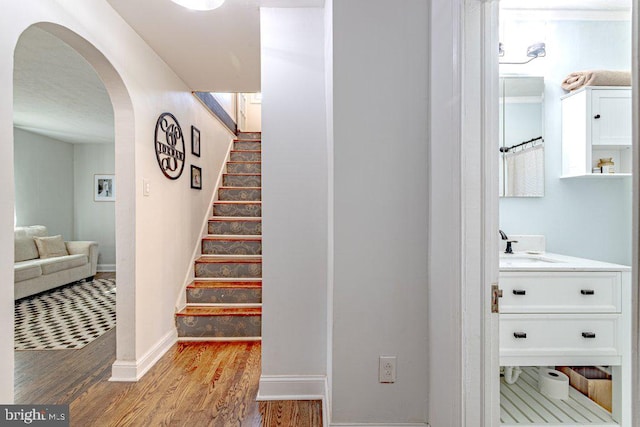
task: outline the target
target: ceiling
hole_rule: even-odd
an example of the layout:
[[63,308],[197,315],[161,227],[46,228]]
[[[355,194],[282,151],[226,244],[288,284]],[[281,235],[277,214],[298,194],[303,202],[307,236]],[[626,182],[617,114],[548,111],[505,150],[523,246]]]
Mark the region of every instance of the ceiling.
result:
[[20,38],[15,51],[14,92],[14,125],[22,129],[72,143],[114,143],[114,121],[111,101],[102,82],[93,69],[80,54],[56,37],[35,27],[30,27]]
[[260,7],[322,7],[325,0],[227,0],[220,8],[210,11],[192,11],[177,5],[169,0],[107,0],[111,5],[125,20],[186,83],[192,90],[216,92],[260,92]]

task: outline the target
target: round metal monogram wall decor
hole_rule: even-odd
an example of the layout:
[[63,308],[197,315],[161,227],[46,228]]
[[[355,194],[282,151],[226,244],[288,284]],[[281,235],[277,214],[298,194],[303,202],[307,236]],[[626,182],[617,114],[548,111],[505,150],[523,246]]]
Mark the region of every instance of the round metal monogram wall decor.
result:
[[164,113],[159,116],[156,124],[154,140],[155,149],[157,160],[161,170],[167,178],[174,180],[180,177],[184,168],[185,158],[185,145],[182,130],[176,118],[170,113]]

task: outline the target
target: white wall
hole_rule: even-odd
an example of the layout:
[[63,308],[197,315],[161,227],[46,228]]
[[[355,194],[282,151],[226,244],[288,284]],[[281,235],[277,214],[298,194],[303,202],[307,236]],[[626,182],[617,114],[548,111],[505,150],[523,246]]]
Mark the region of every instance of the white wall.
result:
[[[532,61],[529,65],[501,68],[501,72],[513,72],[535,75],[543,75],[545,79],[545,196],[541,198],[509,198],[500,200],[500,228],[508,234],[542,234],[547,237],[547,251],[629,265],[631,258],[631,179],[620,180],[574,179],[560,180],[561,170],[561,108],[560,97],[565,94],[560,85],[566,75],[573,71],[589,69],[631,69],[631,23],[623,21],[550,21],[533,23],[531,27],[537,29],[539,37],[546,37],[547,57]],[[512,33],[521,34],[523,27],[521,23],[516,23],[511,26]],[[506,33],[503,42],[510,36]]]
[[[323,13],[322,9],[282,9],[262,8],[261,13],[263,119],[263,273],[262,374],[260,388],[260,396],[273,395],[272,381],[283,382],[285,393],[299,395],[292,380],[276,376],[305,378],[322,386],[326,372],[327,240],[327,161]],[[290,101],[299,97],[310,101],[302,104]]]
[[50,235],[61,234],[65,240],[73,240],[74,210],[73,145],[62,141],[14,128],[14,154],[16,205],[16,225],[20,226],[33,225],[46,225]]
[[[118,183],[116,209],[116,225],[118,280],[118,343],[116,367],[128,378],[139,376],[175,339],[174,311],[176,301],[191,267],[191,259],[209,209],[216,177],[222,166],[232,136],[194,98],[184,83],[115,12],[105,0],[25,0],[7,4],[3,10],[3,34],[0,38],[0,86],[0,131],[4,136],[2,150],[8,158],[13,158],[12,127],[13,53],[20,34],[31,25],[38,22],[50,22],[41,26],[61,37],[96,67],[114,103],[116,172]],[[184,172],[180,180],[170,181],[164,177],[157,164],[154,149],[154,129],[157,118],[163,111],[171,111],[177,118],[186,134],[185,143],[189,145],[189,129],[192,124],[200,129],[203,141],[201,158],[197,159],[188,153]],[[13,275],[13,222],[14,190],[13,165],[6,164],[0,171],[0,214],[0,282],[11,283]],[[11,402],[13,397],[13,308],[13,289],[4,286],[0,291],[0,319],[6,327],[0,329],[0,358],[3,362],[0,372],[0,402]],[[203,191],[189,189],[189,166],[192,162],[203,167]],[[142,195],[142,178],[151,182],[151,194],[147,198]]]
[[[410,0],[395,1],[392,8],[383,0],[354,0],[333,3],[334,214],[333,351],[332,423],[423,423],[427,422],[428,356],[428,270],[428,202],[429,192],[428,125],[428,107],[429,3]],[[380,355],[397,355],[397,381],[393,384],[379,384],[378,379],[378,359]]]
[[[98,271],[112,271],[115,267],[116,262],[115,243],[115,202],[95,202],[94,197],[94,174],[115,174],[115,153],[113,144],[75,144],[73,152],[74,174],[74,191],[75,195],[74,210],[74,240],[90,240],[99,242]],[[118,196],[118,182],[116,178],[116,199]]]

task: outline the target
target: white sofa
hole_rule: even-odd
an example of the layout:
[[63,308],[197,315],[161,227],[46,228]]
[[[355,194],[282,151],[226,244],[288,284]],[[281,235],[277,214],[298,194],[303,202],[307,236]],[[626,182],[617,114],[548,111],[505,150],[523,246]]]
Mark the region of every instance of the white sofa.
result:
[[14,277],[14,299],[18,299],[84,279],[91,280],[96,273],[98,257],[98,243],[91,241],[76,241],[64,242],[68,255],[45,258],[41,258],[33,237],[48,237],[46,226],[37,225],[25,227],[17,227],[14,232],[15,252]]

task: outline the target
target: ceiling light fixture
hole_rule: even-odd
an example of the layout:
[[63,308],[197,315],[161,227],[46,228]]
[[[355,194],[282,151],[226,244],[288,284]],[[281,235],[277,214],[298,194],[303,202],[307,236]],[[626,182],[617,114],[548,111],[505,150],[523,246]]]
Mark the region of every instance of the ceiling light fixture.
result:
[[203,11],[207,11],[215,9],[223,5],[226,0],[170,0],[179,5],[192,10]]

